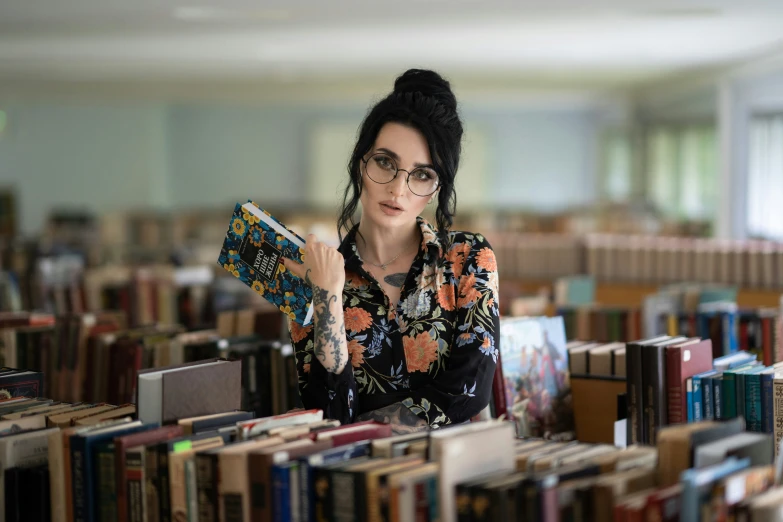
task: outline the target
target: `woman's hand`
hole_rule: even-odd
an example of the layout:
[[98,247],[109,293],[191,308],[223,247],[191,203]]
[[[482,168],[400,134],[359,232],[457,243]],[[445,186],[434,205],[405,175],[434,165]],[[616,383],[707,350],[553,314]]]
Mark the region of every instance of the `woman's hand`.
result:
[[341,295],[345,281],[345,261],[342,255],[338,250],[319,241],[314,234],[309,234],[306,240],[305,253],[301,264],[293,260],[283,258],[283,265],[295,275],[306,281],[309,286],[332,291]]

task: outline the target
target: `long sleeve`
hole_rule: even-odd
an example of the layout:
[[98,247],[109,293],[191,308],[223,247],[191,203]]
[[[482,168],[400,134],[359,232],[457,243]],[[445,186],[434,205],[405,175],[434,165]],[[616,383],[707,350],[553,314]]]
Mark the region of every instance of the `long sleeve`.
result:
[[[454,300],[443,298],[442,303],[450,303],[458,309],[448,358],[444,370],[439,371],[431,383],[411,392],[409,397],[401,402],[433,428],[444,425],[465,422],[485,408],[490,400],[498,352],[499,324],[498,289],[498,276],[495,255],[487,240],[483,236],[475,234],[472,243],[462,243],[453,246],[449,257],[454,260],[452,267],[464,261],[457,285],[449,285],[455,289]],[[454,255],[456,250],[461,250],[465,256]]]
[[313,324],[303,327],[289,319],[289,332],[297,363],[298,383],[299,390],[303,405],[307,409],[322,409],[326,418],[338,420],[343,424],[354,422],[358,411],[358,396],[357,385],[350,362],[339,375],[327,371],[321,363],[314,355],[314,328]]

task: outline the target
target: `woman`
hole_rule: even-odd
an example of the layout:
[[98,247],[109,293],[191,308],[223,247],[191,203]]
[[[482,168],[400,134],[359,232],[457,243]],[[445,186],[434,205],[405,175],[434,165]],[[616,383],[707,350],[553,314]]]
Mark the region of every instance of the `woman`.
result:
[[[330,248],[309,234],[302,264],[286,259],[285,267],[308,282],[314,290],[312,323],[305,328],[291,322],[291,338],[296,353],[300,393],[305,407],[323,409],[325,416],[346,423],[371,419],[394,424],[396,432],[466,422],[488,405],[497,357],[498,323],[498,280],[495,256],[488,242],[479,234],[449,231],[455,209],[454,181],[461,150],[462,126],[450,84],[433,71],[409,70],[395,80],[394,91],[372,108],[364,120],[349,165],[350,182],[345,192],[338,225],[341,241],[339,249]],[[437,201],[437,231],[419,215],[427,205]],[[360,201],[362,208],[360,223],[355,224],[352,217]]]

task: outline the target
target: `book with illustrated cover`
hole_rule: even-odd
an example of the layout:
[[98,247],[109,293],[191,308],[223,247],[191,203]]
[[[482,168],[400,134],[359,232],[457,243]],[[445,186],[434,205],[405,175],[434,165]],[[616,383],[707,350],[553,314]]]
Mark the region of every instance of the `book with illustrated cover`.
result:
[[284,257],[301,262],[304,254],[305,241],[251,201],[243,205],[237,203],[224,242],[218,261],[225,269],[274,305],[291,319],[302,325],[309,324],[312,314],[312,289],[302,280],[286,270],[280,258]]
[[507,407],[519,426],[519,434],[523,436],[549,437],[558,434],[566,435],[573,432],[574,427],[570,385],[568,375],[568,357],[563,317],[512,317],[501,319],[500,328],[501,351]]

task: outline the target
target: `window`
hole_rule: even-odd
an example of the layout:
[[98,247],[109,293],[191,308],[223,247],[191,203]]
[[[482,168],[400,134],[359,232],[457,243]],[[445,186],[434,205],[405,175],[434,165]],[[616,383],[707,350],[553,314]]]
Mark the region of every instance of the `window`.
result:
[[607,132],[604,137],[603,142],[602,169],[602,185],[601,194],[605,200],[615,203],[622,203],[630,200],[633,190],[633,163],[631,137],[627,132],[619,130]]
[[747,203],[747,227],[749,235],[768,239],[783,240],[783,114],[752,117],[749,140],[749,161]]
[[716,204],[717,162],[716,133],[713,125],[673,125],[653,127],[647,136],[647,197],[666,217],[673,218],[699,220],[712,218]]

